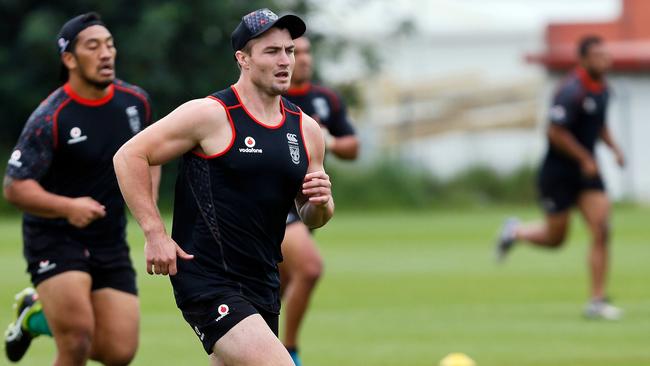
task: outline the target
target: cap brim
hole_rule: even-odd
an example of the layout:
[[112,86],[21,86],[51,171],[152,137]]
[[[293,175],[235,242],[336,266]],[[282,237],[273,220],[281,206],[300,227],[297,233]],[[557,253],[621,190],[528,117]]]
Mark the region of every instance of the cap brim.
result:
[[290,32],[292,39],[300,38],[306,31],[306,25],[303,20],[299,17],[291,14],[287,14],[278,18],[275,22],[269,24],[261,29],[250,38],[252,39],[258,37],[270,29],[274,27],[285,28]]

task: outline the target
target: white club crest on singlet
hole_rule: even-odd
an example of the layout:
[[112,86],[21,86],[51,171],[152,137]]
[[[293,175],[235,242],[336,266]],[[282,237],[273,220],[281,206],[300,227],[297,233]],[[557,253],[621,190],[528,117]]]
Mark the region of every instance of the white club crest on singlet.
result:
[[288,143],[289,151],[291,159],[294,164],[299,164],[300,162],[300,157],[298,141],[297,136],[296,134],[288,133],[286,135]]
[[125,109],[129,122],[130,130],[134,133],[132,134],[137,134],[141,129],[141,123],[139,113],[137,107],[138,106],[130,106]]
[[69,144],[74,144],[85,141],[87,140],[87,136],[82,134],[82,130],[78,127],[74,127],[70,130],[70,134],[69,132],[71,138],[66,142]]

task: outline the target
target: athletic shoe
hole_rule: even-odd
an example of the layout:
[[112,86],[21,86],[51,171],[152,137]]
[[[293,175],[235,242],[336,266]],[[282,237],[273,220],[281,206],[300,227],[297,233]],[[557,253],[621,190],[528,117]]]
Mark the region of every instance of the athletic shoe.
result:
[[497,262],[502,262],[515,243],[515,230],[519,223],[519,219],[512,217],[506,220],[503,225],[499,236],[495,250],[495,256]]
[[609,304],[608,300],[591,300],[587,305],[584,310],[584,316],[589,319],[617,320],[621,319],[623,314],[623,310],[613,305]]
[[301,360],[298,354],[297,350],[289,350],[289,353],[295,365],[296,366],[302,366]]
[[13,307],[16,312],[16,319],[8,327],[5,333],[5,349],[7,358],[13,362],[18,362],[24,355],[29,347],[34,336],[26,329],[25,325],[27,316],[34,312],[35,307],[40,307],[40,303],[36,304],[38,297],[36,291],[32,288],[27,288],[15,295],[15,300]]

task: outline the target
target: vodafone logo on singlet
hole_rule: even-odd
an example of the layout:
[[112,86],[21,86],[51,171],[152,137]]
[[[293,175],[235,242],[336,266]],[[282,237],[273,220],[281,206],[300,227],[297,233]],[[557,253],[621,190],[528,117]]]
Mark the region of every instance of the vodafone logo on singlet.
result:
[[71,137],[67,142],[70,146],[70,144],[74,144],[85,141],[87,140],[87,136],[82,134],[81,128],[77,127],[73,127],[70,131],[70,137]]
[[244,143],[246,147],[246,148],[241,147],[239,148],[239,152],[243,153],[256,154],[262,154],[264,150],[257,148],[255,148],[256,142],[254,138],[250,136],[248,136],[244,139]]

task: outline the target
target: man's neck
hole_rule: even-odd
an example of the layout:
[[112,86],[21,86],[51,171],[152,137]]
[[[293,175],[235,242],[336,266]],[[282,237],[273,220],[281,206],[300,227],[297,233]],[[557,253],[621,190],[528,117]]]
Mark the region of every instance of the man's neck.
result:
[[91,100],[98,99],[105,97],[109,94],[110,90],[110,85],[102,89],[95,86],[74,75],[70,75],[68,82],[73,91],[78,95],[83,98]]
[[281,95],[271,95],[261,90],[251,82],[240,79],[234,86],[239,96],[241,102],[244,106],[255,119],[269,125],[275,125],[281,122],[282,113],[279,107]]
[[593,81],[600,82],[603,80],[603,74],[596,72],[593,70],[587,67],[584,64],[580,66],[585,70],[585,71],[587,74]]

